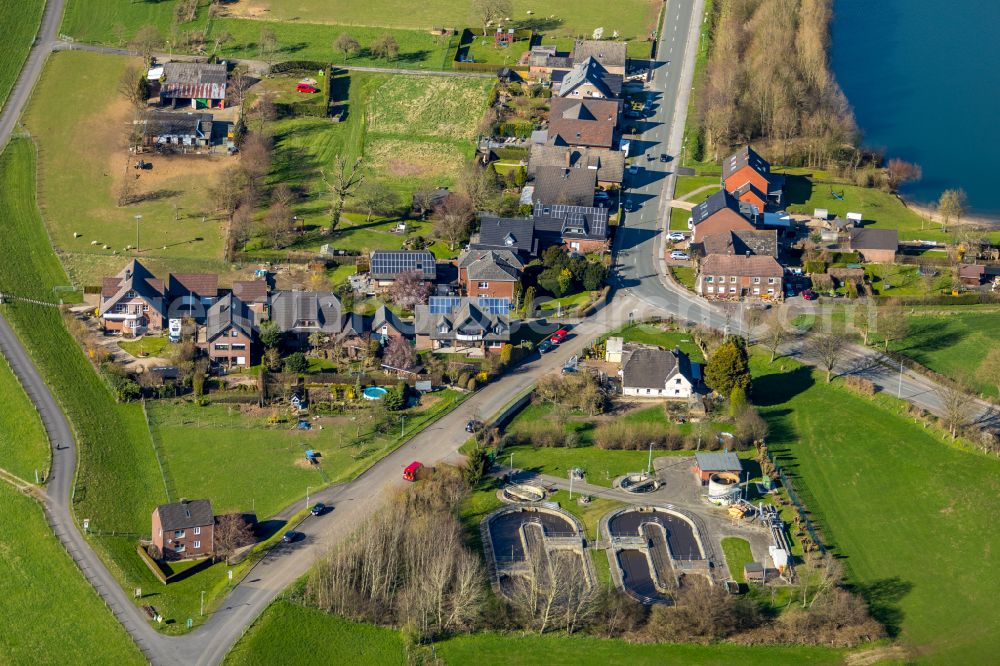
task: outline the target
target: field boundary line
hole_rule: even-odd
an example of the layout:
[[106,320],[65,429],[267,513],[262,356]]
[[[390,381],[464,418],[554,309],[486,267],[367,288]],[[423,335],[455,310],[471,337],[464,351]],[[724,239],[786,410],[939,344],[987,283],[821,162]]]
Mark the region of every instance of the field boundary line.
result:
[[141,404],[145,423],[150,437],[150,441],[157,461],[167,498],[167,502],[171,504],[176,493],[172,478],[169,474],[163,460],[160,443],[157,436],[154,432],[146,406],[146,402],[143,397]]

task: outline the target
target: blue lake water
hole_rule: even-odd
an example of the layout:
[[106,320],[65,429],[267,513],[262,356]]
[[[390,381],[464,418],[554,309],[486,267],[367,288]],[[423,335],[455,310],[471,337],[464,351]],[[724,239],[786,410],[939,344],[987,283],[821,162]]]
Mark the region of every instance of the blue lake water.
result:
[[899,157],[920,164],[924,179],[901,190],[905,197],[920,203],[935,202],[945,188],[960,187],[966,191],[972,213],[1000,217],[1000,194],[996,173],[1000,166],[1000,136],[997,122],[1000,117],[1000,0],[835,0],[831,58],[833,70],[854,111],[866,145],[886,150],[887,157]]

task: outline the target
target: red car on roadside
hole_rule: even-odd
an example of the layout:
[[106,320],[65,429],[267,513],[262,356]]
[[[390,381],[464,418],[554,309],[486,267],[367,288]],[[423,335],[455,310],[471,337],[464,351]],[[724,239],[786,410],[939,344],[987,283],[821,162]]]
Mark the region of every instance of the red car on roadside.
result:
[[818,296],[810,289],[804,289],[801,294],[803,299],[807,301],[816,300]]
[[305,83],[301,83],[297,85],[296,91],[302,93],[316,93],[320,92],[318,88],[310,84]]
[[568,330],[564,328],[561,328],[554,333],[549,339],[553,344],[559,344],[565,340],[568,335]]
[[403,478],[408,481],[416,481],[420,470],[424,466],[418,461],[413,461],[404,469]]

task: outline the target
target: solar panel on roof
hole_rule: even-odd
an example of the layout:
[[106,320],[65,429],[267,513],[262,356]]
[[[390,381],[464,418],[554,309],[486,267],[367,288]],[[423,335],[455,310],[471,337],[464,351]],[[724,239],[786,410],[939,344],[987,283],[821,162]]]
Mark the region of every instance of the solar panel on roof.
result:
[[428,251],[376,251],[371,258],[371,271],[377,274],[395,274],[412,270],[418,270],[429,276],[435,274],[435,263],[433,255]]
[[452,310],[460,305],[462,300],[462,297],[440,296],[431,296],[428,302],[430,314],[449,314]]
[[485,297],[480,297],[478,300],[479,306],[491,315],[508,315],[511,309],[511,301],[507,298]]

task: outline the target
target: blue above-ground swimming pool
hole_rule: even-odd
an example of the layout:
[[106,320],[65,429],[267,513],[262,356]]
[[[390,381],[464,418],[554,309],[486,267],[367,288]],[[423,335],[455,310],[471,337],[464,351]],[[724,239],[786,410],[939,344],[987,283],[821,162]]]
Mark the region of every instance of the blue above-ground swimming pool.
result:
[[388,393],[387,389],[377,386],[374,386],[363,389],[363,397],[368,400],[380,400]]

